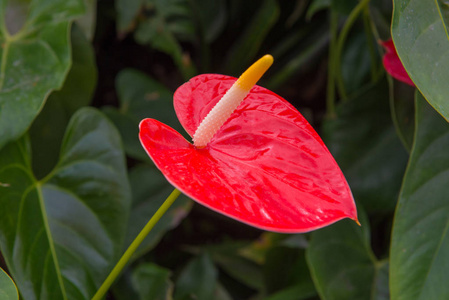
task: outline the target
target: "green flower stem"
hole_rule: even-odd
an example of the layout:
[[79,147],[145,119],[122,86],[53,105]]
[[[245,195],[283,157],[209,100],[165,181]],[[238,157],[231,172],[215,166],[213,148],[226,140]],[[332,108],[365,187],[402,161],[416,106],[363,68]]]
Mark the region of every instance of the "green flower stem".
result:
[[165,201],[152,217],[130,245],[113,269],[109,275],[98,290],[92,299],[93,300],[98,300],[102,299],[110,287],[126,265],[136,250],[153,228],[156,224],[169,208],[178,197],[181,193],[179,190],[175,189],[168,197]]
[[375,47],[373,43],[373,40],[372,35],[373,37],[371,22],[371,18],[369,10],[369,6],[368,5],[364,7],[363,13],[363,17],[365,33],[369,52],[371,61],[371,82],[374,83],[377,81],[377,57]]
[[370,0],[361,0],[351,12],[346,21],[341,31],[337,44],[336,55],[334,56],[335,64],[336,77],[337,87],[340,95],[343,101],[347,100],[348,97],[346,91],[343,78],[341,71],[341,61],[343,49],[346,39],[353,25],[357,19],[359,15],[368,4]]

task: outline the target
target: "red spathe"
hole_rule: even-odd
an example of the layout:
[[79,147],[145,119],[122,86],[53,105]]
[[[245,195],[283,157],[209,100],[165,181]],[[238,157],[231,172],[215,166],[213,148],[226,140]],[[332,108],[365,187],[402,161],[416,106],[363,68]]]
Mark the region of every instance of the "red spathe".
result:
[[[178,132],[154,119],[144,119],[140,125],[140,139],[148,154],[170,183],[197,202],[225,215],[260,229],[288,233],[300,233],[320,228],[347,217],[356,220],[357,212],[350,189],[341,171],[317,133],[296,109],[281,97],[266,89],[256,85],[204,149],[198,149],[183,138]],[[178,118],[191,137],[201,121],[237,79],[232,77],[221,75],[206,74],[195,77],[180,87],[175,93],[174,104]]]

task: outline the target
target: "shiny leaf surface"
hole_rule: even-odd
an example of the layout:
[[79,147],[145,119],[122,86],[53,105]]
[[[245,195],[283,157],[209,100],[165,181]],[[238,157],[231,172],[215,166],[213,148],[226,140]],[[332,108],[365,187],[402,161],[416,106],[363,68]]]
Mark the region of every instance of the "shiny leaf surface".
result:
[[[283,232],[304,232],[325,226],[347,217],[356,219],[356,211],[350,190],[342,173],[320,138],[310,125],[293,106],[277,95],[256,85],[224,124],[204,149],[197,149],[173,129],[153,119],[145,119],[140,126],[140,138],[145,149],[169,182],[193,199],[211,209],[243,222],[262,229]],[[194,78],[179,88],[175,94],[174,104],[179,120],[188,133],[192,135],[204,117],[237,79],[221,75],[202,75]]]
[[[2,0],[0,4],[0,42],[2,46],[0,50],[0,148],[10,141],[16,140],[25,132],[39,112],[51,91],[60,88],[71,65],[70,44],[70,21],[84,12],[83,0],[55,0],[50,3],[44,0],[34,0],[24,11],[20,10],[17,15],[8,16],[8,12],[15,9],[17,2]],[[14,23],[22,18],[24,23]]]
[[449,206],[447,195],[447,188],[449,184],[449,158],[447,150],[449,146],[449,124],[430,106],[425,101],[422,96],[417,93],[416,106],[416,130],[414,143],[396,211],[392,236],[390,282],[392,299],[396,300],[401,299],[413,300],[418,299],[446,299],[449,295],[449,288],[445,275],[449,265],[449,237],[448,233],[449,223]]
[[449,39],[448,35],[449,27],[449,7],[445,1],[441,0],[430,1],[414,0],[393,0],[394,6],[392,25],[392,37],[398,54],[406,70],[417,87],[430,104],[447,120],[449,120],[449,103],[446,98],[449,93],[449,86],[446,81],[449,76]]
[[31,171],[29,140],[25,137],[7,145],[0,154],[0,206],[7,217],[0,218],[0,245],[8,267],[24,299],[90,299],[118,258],[122,247],[129,206],[129,191],[123,154],[120,139],[115,129],[102,114],[93,109],[85,108],[75,114],[70,122],[63,141],[60,159],[54,170],[46,178],[37,181]]

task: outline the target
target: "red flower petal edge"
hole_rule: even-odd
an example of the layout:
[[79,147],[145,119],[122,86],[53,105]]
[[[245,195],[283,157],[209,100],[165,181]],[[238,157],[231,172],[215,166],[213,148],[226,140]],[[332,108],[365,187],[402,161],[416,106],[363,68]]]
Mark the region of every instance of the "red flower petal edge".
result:
[[[357,221],[356,209],[351,192],[341,171],[320,138],[310,125],[297,110],[281,97],[262,87],[256,85],[215,135],[205,148],[197,149],[172,128],[153,119],[144,119],[140,125],[140,139],[146,151],[170,183],[197,202],[211,209],[242,222],[264,230],[288,233],[299,233],[317,229],[347,217]],[[237,79],[229,76],[207,74],[195,77],[180,87],[175,93],[174,104],[179,120],[189,134],[193,135],[200,122]]]
[[383,58],[383,63],[384,67],[389,74],[396,79],[414,87],[415,86],[413,82],[410,78],[398,56],[392,39],[381,42],[381,45],[385,48],[386,52]]

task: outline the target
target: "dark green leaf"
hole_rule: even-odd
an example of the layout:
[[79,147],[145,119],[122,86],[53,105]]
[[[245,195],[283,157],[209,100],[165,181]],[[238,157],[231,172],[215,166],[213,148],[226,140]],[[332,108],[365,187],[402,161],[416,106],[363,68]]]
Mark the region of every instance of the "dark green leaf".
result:
[[177,118],[173,106],[173,94],[168,89],[146,75],[136,70],[127,69],[119,73],[116,80],[116,87],[120,103],[120,108],[106,107],[104,111],[117,127],[123,139],[126,153],[130,156],[137,159],[150,162],[151,160],[143,149],[138,138],[139,126],[140,121],[146,118],[154,118],[174,128],[179,132],[184,131]]
[[133,26],[135,26],[135,19],[142,8],[144,0],[115,0],[115,5],[117,13],[117,31],[122,34],[133,29]]
[[19,300],[19,295],[16,287],[13,281],[9,276],[4,270],[0,268],[0,299],[5,300]]
[[207,300],[214,299],[214,293],[217,283],[217,271],[208,255],[204,254],[191,260],[181,273],[177,281],[176,280],[174,299],[179,300],[195,299],[196,300]]
[[51,94],[46,103],[43,109],[30,128],[30,134],[33,151],[33,160],[32,158],[33,169],[37,178],[43,178],[56,164],[58,159],[60,147],[66,127],[70,118],[80,107],[88,105],[92,97],[97,80],[97,73],[95,62],[94,50],[79,28],[74,25],[72,29],[72,44],[73,62],[62,89]]
[[348,181],[356,200],[362,203],[368,211],[389,212],[394,210],[408,156],[396,134],[391,118],[389,103],[388,89],[386,83],[384,81],[372,86],[355,98],[344,103],[337,107],[337,118],[326,120],[323,125],[323,139],[341,168]]
[[341,74],[343,78],[347,93],[351,95],[369,82],[371,66],[368,41],[362,24],[358,25],[356,23],[345,43],[341,59],[342,60],[341,67]]
[[256,57],[258,51],[270,29],[272,28],[279,16],[280,12],[278,4],[275,0],[265,0],[260,5],[257,11],[249,24],[244,31],[234,43],[227,58],[225,68],[227,71],[225,73],[238,76],[246,67],[251,65],[257,58]]
[[[0,148],[10,141],[16,140],[25,132],[39,112],[51,91],[61,87],[71,63],[69,33],[70,21],[79,15],[83,13],[83,0],[56,0],[51,2],[42,0],[35,0],[27,7],[27,11],[19,10],[7,27],[5,16],[8,12],[8,7],[15,7],[12,1],[7,2],[12,6],[6,5],[6,0],[2,0],[0,4],[0,42],[2,46],[0,50],[1,59],[0,66]],[[23,25],[14,23],[18,20],[25,20],[20,13],[27,13],[28,17]],[[16,33],[17,27],[21,29]]]
[[205,42],[208,44],[212,43],[223,30],[226,24],[227,16],[227,6],[225,0],[212,1],[206,0],[197,0],[193,2],[196,4],[196,12],[198,16]]
[[311,273],[320,296],[322,300],[372,299],[385,299],[384,294],[377,291],[388,291],[388,285],[379,288],[380,283],[388,284],[384,279],[383,264],[377,261],[370,247],[369,227],[367,217],[359,207],[358,209],[359,217],[362,227],[357,226],[352,220],[344,220],[337,223],[326,228],[315,231],[312,235],[309,248],[307,250],[307,258]]
[[[132,208],[126,238],[125,246],[129,246],[144,226],[160,207],[173,190],[173,188],[167,181],[160,171],[149,166],[142,165],[132,169],[129,176],[132,194]],[[181,194],[179,197],[154,227],[135,253],[135,257],[142,255],[152,249],[160,240],[167,231],[175,227],[188,215],[193,203],[187,196]]]
[[390,105],[392,112],[392,117],[398,136],[409,153],[410,152],[413,144],[414,127],[414,95],[415,89],[399,81],[390,79],[389,83],[391,91],[390,94]]
[[142,300],[162,300],[171,299],[172,295],[173,288],[173,284],[170,279],[171,273],[170,271],[154,264],[148,263],[140,264],[133,272],[132,277],[132,281],[134,288],[138,291],[139,299]]
[[138,43],[143,44],[147,44],[154,48],[171,56],[173,60],[181,72],[186,81],[196,74],[195,66],[192,63],[189,56],[183,50],[179,41],[192,40],[194,35],[194,27],[189,5],[186,0],[147,0],[146,7],[150,16],[139,24],[135,33],[135,38]]
[[36,180],[31,171],[29,140],[25,137],[7,145],[0,153],[0,204],[5,216],[0,219],[0,233],[1,251],[24,299],[90,299],[117,260],[122,250],[130,198],[123,153],[119,136],[115,129],[102,114],[93,109],[84,108],[76,113],[69,124],[62,144],[60,159],[56,167],[47,177],[40,181]]
[[310,5],[309,6],[307,11],[306,18],[310,20],[316,12],[317,12],[321,10],[329,8],[331,4],[331,0],[312,0]]
[[392,36],[399,56],[404,66],[415,84],[427,100],[445,119],[449,121],[449,101],[446,100],[449,93],[449,86],[446,81],[449,76],[449,38],[447,34],[449,21],[449,7],[446,1],[440,0],[426,2],[421,0],[394,0],[394,8],[392,26]]
[[307,282],[303,282],[290,287],[284,289],[275,293],[276,294],[270,295],[270,296],[263,299],[267,300],[304,300],[308,299],[317,295],[317,293],[313,285],[312,286],[308,283]]
[[404,180],[394,221],[391,250],[390,279],[391,294],[393,300],[404,299],[410,300],[419,299],[445,299],[449,297],[449,286],[445,275],[449,267],[449,206],[447,188],[449,184],[449,158],[447,150],[449,146],[449,124],[431,108],[417,92],[416,107],[416,130],[414,144]]
[[274,294],[278,292],[283,292],[285,296],[295,290],[295,299],[305,299],[316,294],[315,288],[308,269],[305,258],[305,251],[297,248],[277,247],[273,247],[267,254],[264,266],[264,286],[268,295]]
[[356,0],[347,0],[343,1],[337,0],[331,0],[331,9],[334,10],[343,15],[349,15],[358,3],[358,1]]

